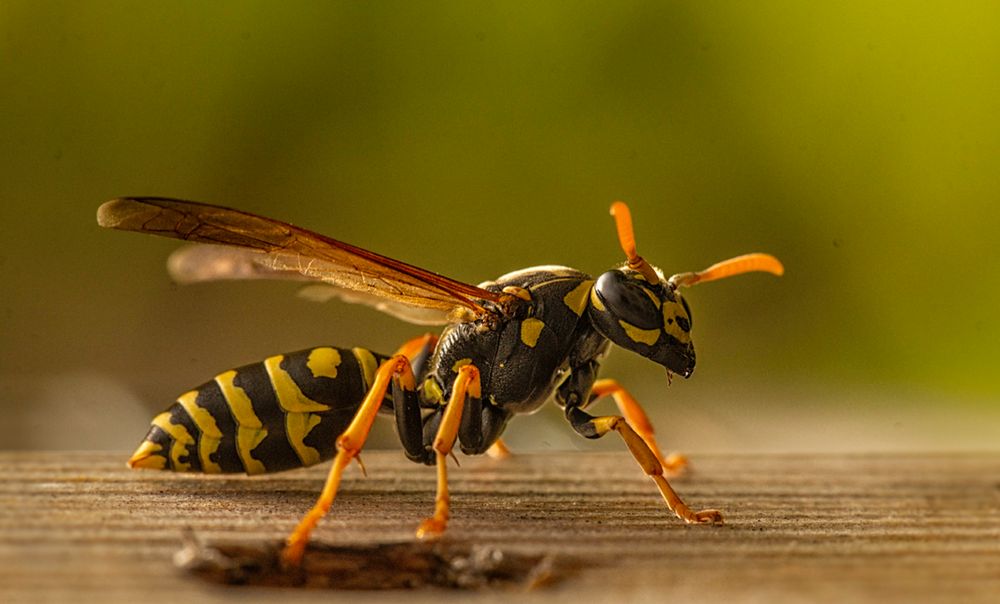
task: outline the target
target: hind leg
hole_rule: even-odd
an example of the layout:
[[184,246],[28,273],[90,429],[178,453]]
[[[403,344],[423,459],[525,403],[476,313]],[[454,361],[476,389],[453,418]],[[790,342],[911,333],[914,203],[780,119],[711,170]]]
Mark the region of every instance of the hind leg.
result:
[[415,380],[408,358],[401,354],[392,357],[383,363],[375,373],[372,385],[347,429],[341,434],[336,443],[337,452],[320,497],[286,540],[286,545],[282,553],[282,561],[289,565],[298,565],[301,561],[311,533],[318,523],[328,512],[336,496],[343,471],[349,463],[359,455],[390,384],[395,392],[401,390],[415,394],[416,390]]
[[[398,387],[392,391],[393,410],[398,436],[408,459],[423,464],[432,464],[434,460],[433,452],[423,441],[423,416],[417,391]],[[438,337],[432,333],[406,341],[395,353],[408,358],[413,372],[416,376],[422,376],[427,362],[431,357],[438,341]]]

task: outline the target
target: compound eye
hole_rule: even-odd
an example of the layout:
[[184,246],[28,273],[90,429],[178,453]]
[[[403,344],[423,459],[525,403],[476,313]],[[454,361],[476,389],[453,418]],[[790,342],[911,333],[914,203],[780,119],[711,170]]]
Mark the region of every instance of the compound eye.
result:
[[693,323],[693,318],[687,301],[681,296],[681,301],[685,311],[687,315],[687,325],[684,331],[690,331]]
[[607,309],[619,319],[641,329],[662,329],[662,319],[660,311],[660,298],[651,285],[640,279],[630,277],[621,271],[613,270],[600,275],[595,285],[595,292]]

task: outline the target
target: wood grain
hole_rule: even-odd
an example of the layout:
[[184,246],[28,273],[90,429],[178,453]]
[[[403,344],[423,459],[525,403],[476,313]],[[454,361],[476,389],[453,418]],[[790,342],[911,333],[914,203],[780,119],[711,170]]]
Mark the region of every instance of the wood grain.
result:
[[[556,584],[516,597],[531,602],[705,601],[710,602],[852,601],[995,602],[1000,594],[1000,454],[801,456],[698,456],[692,473],[672,483],[693,507],[719,507],[727,516],[723,527],[686,526],[666,512],[654,488],[626,454],[567,453],[517,456],[507,461],[461,458],[462,467],[452,471],[453,518],[446,544],[457,546],[484,545],[515,553],[546,554],[565,564]],[[0,602],[120,602],[303,601],[424,602],[510,601],[510,591],[353,592],[216,586],[177,571],[171,562],[187,526],[208,541],[255,544],[280,540],[312,502],[323,482],[326,466],[259,478],[190,476],[126,470],[122,454],[36,453],[0,453]],[[433,509],[434,470],[409,463],[397,452],[365,453],[368,479],[351,469],[332,513],[315,534],[322,542],[367,545],[409,541],[416,524]]]

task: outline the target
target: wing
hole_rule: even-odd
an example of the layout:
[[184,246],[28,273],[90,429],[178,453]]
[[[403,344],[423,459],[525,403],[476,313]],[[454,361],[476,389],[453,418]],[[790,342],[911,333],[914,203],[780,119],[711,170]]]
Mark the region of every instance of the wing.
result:
[[[457,316],[462,309],[470,310],[475,318],[490,312],[481,305],[482,301],[499,302],[498,294],[335,240],[289,224],[233,209],[186,201],[162,198],[120,198],[105,203],[98,210],[98,223],[103,227],[142,232],[194,242],[232,246],[248,253],[217,254],[214,269],[208,268],[201,280],[223,278],[297,278],[322,282],[360,295],[361,301],[384,300],[391,308],[406,306],[438,311],[443,316]],[[226,262],[233,262],[231,269],[219,268]]]
[[302,298],[317,302],[326,302],[335,298],[346,302],[366,305],[413,324],[424,325],[445,325],[453,319],[447,313],[435,308],[425,308],[402,304],[383,297],[360,292],[313,280],[297,271],[276,271],[258,263],[262,254],[253,250],[221,245],[190,244],[177,249],[168,257],[167,264],[168,272],[175,282],[183,284],[223,280],[252,280],[256,279],[289,280],[308,283],[297,292]]
[[306,281],[310,278],[297,271],[287,270],[274,270],[260,263],[262,256],[260,251],[223,245],[190,244],[182,246],[171,253],[167,260],[167,271],[175,282],[185,284],[222,280],[251,280],[256,279]]

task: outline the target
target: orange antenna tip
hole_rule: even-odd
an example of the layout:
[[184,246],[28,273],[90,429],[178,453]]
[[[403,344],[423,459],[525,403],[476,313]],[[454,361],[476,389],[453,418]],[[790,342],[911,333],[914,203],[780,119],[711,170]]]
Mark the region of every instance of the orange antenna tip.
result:
[[675,286],[689,286],[704,282],[712,281],[751,272],[766,272],[779,276],[783,275],[784,268],[781,262],[771,254],[757,253],[743,255],[719,262],[697,273],[683,273],[671,276],[668,282]]
[[629,267],[642,273],[643,277],[650,283],[658,283],[660,278],[649,263],[637,254],[635,240],[630,211],[627,205],[621,201],[615,201],[610,208],[610,213],[614,218],[620,244],[627,257]]
[[610,208],[610,213],[614,218],[620,244],[623,250],[630,261],[637,256],[633,227],[630,211],[627,205],[621,201],[615,201]]

